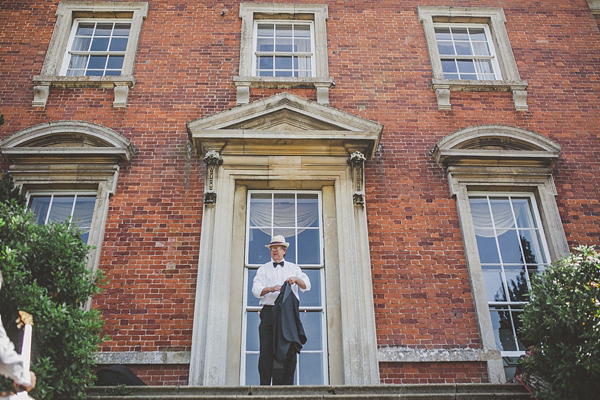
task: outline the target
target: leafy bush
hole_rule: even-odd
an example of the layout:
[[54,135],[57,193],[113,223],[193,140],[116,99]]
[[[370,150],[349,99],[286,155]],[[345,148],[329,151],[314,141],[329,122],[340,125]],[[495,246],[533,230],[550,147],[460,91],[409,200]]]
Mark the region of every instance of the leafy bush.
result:
[[[32,369],[38,377],[37,387],[31,393],[33,397],[43,399],[77,399],[85,397],[85,388],[93,383],[94,353],[102,339],[100,334],[104,325],[97,310],[86,311],[83,306],[90,296],[99,292],[97,284],[101,276],[86,270],[86,260],[89,247],[79,239],[79,232],[66,224],[53,224],[41,226],[36,223],[32,214],[26,210],[23,197],[15,190],[11,179],[4,176],[0,182],[0,267],[4,280],[0,294],[0,311],[7,333],[19,349],[22,335],[14,325],[18,310],[25,310],[34,316],[32,355]],[[12,382],[3,378],[1,390],[12,389]]]
[[543,274],[537,276],[532,285],[532,299],[526,307],[522,318],[523,324],[521,332],[525,339],[536,344],[535,350],[523,362],[526,376],[541,378],[548,386],[539,388],[536,395],[544,399],[589,399],[600,392],[600,254],[591,247],[581,246],[567,258],[553,265]]

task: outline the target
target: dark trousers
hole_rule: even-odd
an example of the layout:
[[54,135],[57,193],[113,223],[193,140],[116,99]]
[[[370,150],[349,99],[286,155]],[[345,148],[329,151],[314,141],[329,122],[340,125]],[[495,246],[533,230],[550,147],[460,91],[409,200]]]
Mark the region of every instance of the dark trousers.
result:
[[274,326],[275,318],[273,306],[263,306],[260,315],[259,335],[260,343],[260,351],[258,367],[259,371],[261,385],[294,385],[294,376],[296,365],[297,355],[295,351],[291,351],[293,346],[290,346],[290,350],[283,364],[283,371],[274,370],[273,348],[274,336]]

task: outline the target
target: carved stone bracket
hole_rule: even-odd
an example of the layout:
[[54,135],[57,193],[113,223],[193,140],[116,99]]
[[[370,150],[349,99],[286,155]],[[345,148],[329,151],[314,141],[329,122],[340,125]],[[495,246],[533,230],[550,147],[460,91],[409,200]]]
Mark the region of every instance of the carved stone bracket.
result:
[[207,204],[215,204],[217,195],[214,189],[216,176],[218,168],[218,166],[222,164],[223,160],[221,155],[217,151],[211,150],[206,153],[204,157],[204,161],[206,165],[206,176],[205,185],[204,202]]
[[353,199],[355,206],[364,207],[365,202],[364,183],[364,165],[366,158],[364,154],[358,151],[353,152],[348,159],[348,162],[352,168],[354,188]]

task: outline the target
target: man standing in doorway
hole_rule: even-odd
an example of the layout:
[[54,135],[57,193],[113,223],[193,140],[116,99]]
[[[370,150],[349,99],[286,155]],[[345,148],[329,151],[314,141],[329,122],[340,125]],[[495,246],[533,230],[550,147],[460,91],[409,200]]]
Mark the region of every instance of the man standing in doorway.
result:
[[260,299],[259,303],[262,307],[260,314],[259,338],[260,340],[259,371],[261,385],[293,385],[297,356],[296,352],[291,352],[283,364],[283,377],[273,377],[273,360],[274,332],[275,315],[273,306],[282,286],[286,281],[290,284],[293,293],[298,299],[298,287],[304,292],[310,290],[311,286],[309,278],[296,264],[284,260],[289,244],[282,235],[275,235],[266,247],[270,249],[271,260],[260,267],[257,272],[253,282],[252,292],[254,296]]

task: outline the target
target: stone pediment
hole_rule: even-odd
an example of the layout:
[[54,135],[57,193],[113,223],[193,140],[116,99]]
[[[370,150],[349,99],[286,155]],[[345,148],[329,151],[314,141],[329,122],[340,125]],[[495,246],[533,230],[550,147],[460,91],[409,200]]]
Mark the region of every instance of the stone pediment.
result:
[[207,117],[197,119],[187,124],[189,138],[197,152],[203,155],[208,151],[215,150],[225,155],[346,155],[358,150],[367,156],[372,156],[376,150],[381,136],[383,126],[375,122],[287,93],[282,93],[271,97],[235,107]]

